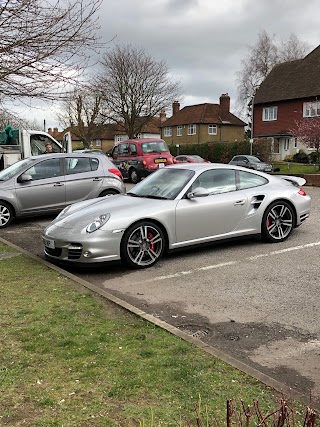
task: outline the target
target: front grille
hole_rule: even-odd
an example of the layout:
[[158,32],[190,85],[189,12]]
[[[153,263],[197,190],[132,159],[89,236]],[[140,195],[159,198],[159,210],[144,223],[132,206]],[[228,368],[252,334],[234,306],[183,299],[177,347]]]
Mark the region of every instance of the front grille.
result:
[[76,243],[72,243],[68,248],[68,259],[75,260],[80,258],[82,253],[83,248],[81,244]]
[[62,252],[62,249],[61,248],[57,248],[53,249],[51,248],[45,247],[45,253],[48,255],[56,257],[60,257]]

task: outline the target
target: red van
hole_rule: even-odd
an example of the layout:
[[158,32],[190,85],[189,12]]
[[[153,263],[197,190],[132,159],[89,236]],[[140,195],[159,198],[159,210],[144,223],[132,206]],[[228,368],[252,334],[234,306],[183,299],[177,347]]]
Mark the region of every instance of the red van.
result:
[[171,154],[165,140],[154,138],[145,138],[143,139],[129,139],[121,142],[113,148],[111,156],[112,156],[114,162],[121,172],[124,178],[128,179],[135,184],[145,177],[159,168],[175,163],[175,159]]

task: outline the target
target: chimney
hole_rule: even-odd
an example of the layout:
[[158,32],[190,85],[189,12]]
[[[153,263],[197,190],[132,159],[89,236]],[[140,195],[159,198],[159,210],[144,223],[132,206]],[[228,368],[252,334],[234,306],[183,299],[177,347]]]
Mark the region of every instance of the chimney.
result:
[[172,105],[172,115],[176,114],[180,109],[180,103],[178,101],[174,101]]
[[220,97],[220,115],[222,119],[227,117],[230,110],[230,98],[227,92],[226,94],[222,94]]
[[166,114],[165,110],[161,110],[160,115],[160,123],[163,123],[166,119]]

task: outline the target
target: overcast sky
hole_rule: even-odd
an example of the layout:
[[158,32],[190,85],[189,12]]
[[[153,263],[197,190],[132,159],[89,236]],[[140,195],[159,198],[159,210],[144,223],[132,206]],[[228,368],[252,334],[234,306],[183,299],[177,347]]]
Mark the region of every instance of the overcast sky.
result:
[[[255,44],[260,31],[266,30],[269,35],[274,35],[277,40],[288,39],[290,33],[295,33],[301,41],[308,43],[311,51],[320,44],[320,0],[173,0],[104,0],[99,14],[101,29],[99,34],[104,42],[115,39],[107,45],[111,50],[114,43],[129,43],[145,49],[154,59],[166,61],[174,77],[181,82],[183,96],[180,100],[181,107],[205,102],[218,103],[221,93],[229,93],[231,100],[231,110],[235,111],[235,103],[237,95],[237,73],[241,68],[241,61],[248,53],[248,46]],[[36,117],[40,124],[46,119],[46,128],[58,126],[55,116],[56,106],[51,106],[50,111],[35,110],[31,113],[25,109],[24,113],[28,119]]]

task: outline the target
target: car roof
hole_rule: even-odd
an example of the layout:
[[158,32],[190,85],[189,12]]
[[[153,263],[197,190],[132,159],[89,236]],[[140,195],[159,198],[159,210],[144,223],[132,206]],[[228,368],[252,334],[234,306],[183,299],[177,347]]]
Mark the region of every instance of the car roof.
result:
[[196,172],[204,170],[215,169],[224,169],[239,170],[267,177],[270,177],[270,175],[260,171],[252,170],[249,171],[248,169],[243,167],[231,164],[217,163],[211,163],[204,162],[200,163],[179,163],[167,166],[166,167],[166,168],[170,168],[185,169],[192,170]]
[[141,144],[139,143],[158,142],[166,142],[163,139],[159,138],[142,138],[138,139],[129,139],[121,141],[117,144],[133,142],[136,143]]
[[[30,159],[34,160],[50,158],[56,157],[71,158],[77,158],[82,157],[80,158],[94,157],[97,155],[101,156],[100,152],[87,152],[83,153],[79,152],[71,153],[58,153],[52,152],[52,153],[36,155],[35,156],[31,156]],[[108,159],[108,157],[106,156],[102,156],[104,158]]]

